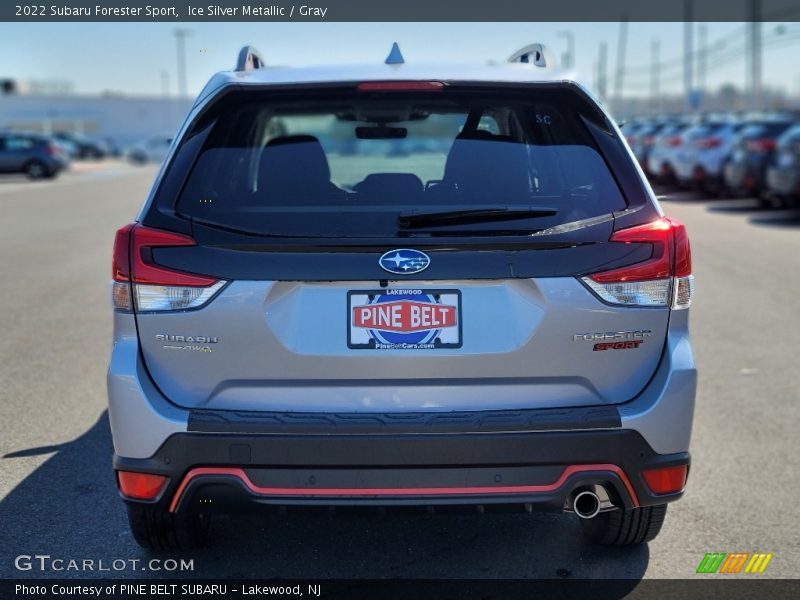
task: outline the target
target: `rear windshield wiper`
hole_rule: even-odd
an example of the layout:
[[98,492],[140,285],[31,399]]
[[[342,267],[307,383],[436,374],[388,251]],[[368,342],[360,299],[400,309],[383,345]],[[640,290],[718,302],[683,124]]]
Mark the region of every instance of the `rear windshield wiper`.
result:
[[398,218],[398,226],[403,229],[411,229],[429,226],[450,225],[517,220],[553,216],[557,214],[557,209],[546,207],[489,207],[483,208],[453,210],[429,212],[415,212],[399,213]]

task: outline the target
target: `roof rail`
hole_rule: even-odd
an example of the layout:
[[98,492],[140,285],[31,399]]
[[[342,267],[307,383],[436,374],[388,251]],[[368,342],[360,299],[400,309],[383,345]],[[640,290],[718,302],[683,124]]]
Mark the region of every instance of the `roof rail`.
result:
[[547,61],[545,55],[545,46],[540,43],[533,43],[518,50],[509,57],[508,62],[525,63],[529,63],[539,67],[548,67]]
[[244,46],[239,53],[236,66],[235,71],[242,72],[263,68],[265,64],[264,60],[260,53],[252,46]]

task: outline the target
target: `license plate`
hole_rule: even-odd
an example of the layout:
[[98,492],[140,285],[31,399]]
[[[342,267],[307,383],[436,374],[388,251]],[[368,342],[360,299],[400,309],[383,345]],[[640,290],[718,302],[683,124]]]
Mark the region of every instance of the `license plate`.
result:
[[452,348],[460,348],[462,343],[461,296],[460,290],[444,289],[407,289],[356,290],[348,292],[348,347],[352,349],[391,350],[430,350]]

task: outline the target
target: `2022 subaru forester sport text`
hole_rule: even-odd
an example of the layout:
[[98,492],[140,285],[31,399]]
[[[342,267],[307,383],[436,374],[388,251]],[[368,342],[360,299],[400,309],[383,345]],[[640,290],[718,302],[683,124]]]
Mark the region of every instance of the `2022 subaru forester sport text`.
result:
[[576,513],[599,542],[636,545],[659,533],[668,503],[682,496],[688,470],[696,375],[686,324],[693,285],[688,237],[682,224],[665,217],[615,124],[583,88],[538,65],[538,46],[530,63],[472,69],[413,67],[401,64],[331,69],[266,69],[255,52],[244,48],[238,70],[216,75],[196,100],[136,222],[117,231],[113,259],[114,343],[107,381],[117,480],[137,543],[162,550],[201,544],[212,513],[273,505],[361,505],[520,504]]

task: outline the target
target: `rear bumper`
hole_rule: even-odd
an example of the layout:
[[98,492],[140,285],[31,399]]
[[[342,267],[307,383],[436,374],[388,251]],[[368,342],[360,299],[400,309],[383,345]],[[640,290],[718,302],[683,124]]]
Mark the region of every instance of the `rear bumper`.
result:
[[786,196],[797,194],[800,189],[800,178],[796,169],[792,168],[788,168],[770,167],[767,172],[767,185],[770,191],[776,194]]
[[683,492],[661,495],[651,493],[641,474],[649,469],[689,464],[689,453],[657,455],[637,431],[622,429],[567,431],[507,432],[395,433],[390,425],[376,427],[371,434],[355,433],[236,434],[186,433],[172,435],[151,459],[114,458],[114,469],[165,475],[169,479],[155,500],[144,502],[125,498],[126,502],[155,505],[171,511],[230,512],[272,505],[421,505],[452,504],[532,504],[563,511],[575,490],[593,485],[605,486],[615,506],[630,508],[660,504],[678,499]]
[[[412,413],[400,412],[388,416],[371,413],[361,413],[340,419],[334,414],[293,413],[289,414],[189,410],[172,404],[153,383],[141,359],[133,315],[115,313],[115,341],[108,373],[109,414],[115,453],[119,456],[146,464],[161,452],[170,438],[179,434],[212,435],[257,435],[290,434],[302,431],[311,434],[371,434],[374,421],[386,420],[397,434],[454,433],[446,424],[460,422],[460,433],[492,434],[513,431],[517,435],[564,431],[629,430],[638,434],[656,454],[673,455],[688,452],[692,427],[697,375],[687,329],[688,311],[672,311],[667,342],[659,365],[648,385],[633,399],[625,403],[601,406],[547,409]],[[199,456],[197,461],[186,466],[228,465],[229,458],[204,463]],[[610,462],[598,456],[583,456],[580,463]],[[556,464],[565,464],[567,457],[552,456]],[[336,423],[336,431],[326,429],[328,423]],[[486,404],[492,406],[492,399],[488,398]]]

